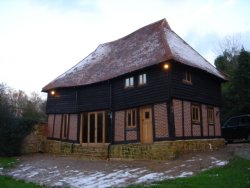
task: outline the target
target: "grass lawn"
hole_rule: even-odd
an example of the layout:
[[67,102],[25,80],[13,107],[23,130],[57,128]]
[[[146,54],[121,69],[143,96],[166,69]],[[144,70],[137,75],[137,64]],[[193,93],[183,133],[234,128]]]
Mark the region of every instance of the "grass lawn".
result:
[[0,167],[5,168],[16,166],[15,165],[19,162],[15,159],[17,158],[11,157],[0,157]]
[[[38,188],[42,187],[32,183],[27,183],[21,180],[16,180],[10,177],[6,176],[1,176],[0,174],[0,187],[3,188]],[[9,168],[14,166],[19,162],[13,157],[0,157],[0,168]]]
[[[250,160],[246,160],[238,157],[233,157],[235,158],[231,160],[229,164],[223,167],[220,167],[216,168],[206,171],[202,172],[195,176],[187,178],[179,178],[171,180],[167,180],[160,182],[156,182],[150,185],[148,185],[145,187],[157,188],[155,187],[164,188],[209,188],[213,187],[226,188],[230,187],[235,188],[243,188],[250,187]],[[144,187],[143,185],[138,185],[134,186],[130,186],[134,188]]]

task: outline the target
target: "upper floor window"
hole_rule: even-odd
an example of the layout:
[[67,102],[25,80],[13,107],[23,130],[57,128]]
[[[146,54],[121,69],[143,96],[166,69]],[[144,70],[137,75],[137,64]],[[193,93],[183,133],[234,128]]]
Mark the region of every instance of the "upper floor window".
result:
[[209,125],[210,124],[214,124],[214,109],[212,108],[208,108],[207,112],[208,120]]
[[134,85],[134,77],[128,77],[130,78],[126,78],[125,81],[125,88],[129,87],[133,87]]
[[144,74],[139,75],[139,85],[143,85],[147,83],[147,76],[144,72]]
[[192,122],[195,123],[199,124],[200,122],[200,107],[197,105],[192,105]]
[[191,84],[192,82],[192,77],[190,72],[186,71],[185,70],[183,77],[183,82]]
[[126,126],[129,128],[133,128],[137,126],[137,120],[136,109],[128,109],[130,110],[126,110]]

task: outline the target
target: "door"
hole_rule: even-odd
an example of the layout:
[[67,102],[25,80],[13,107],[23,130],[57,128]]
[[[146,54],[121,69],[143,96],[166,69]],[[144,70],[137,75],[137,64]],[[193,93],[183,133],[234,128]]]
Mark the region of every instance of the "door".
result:
[[140,133],[141,143],[146,144],[147,144],[153,143],[152,124],[152,111],[151,107],[142,107],[144,108],[140,108],[140,128],[141,132]]
[[93,144],[101,143],[105,143],[106,136],[105,131],[106,131],[105,122],[105,112],[103,111],[100,111],[96,112],[91,112],[84,114],[83,113],[81,114],[80,125],[80,137],[79,135],[80,140],[80,144],[84,143]]

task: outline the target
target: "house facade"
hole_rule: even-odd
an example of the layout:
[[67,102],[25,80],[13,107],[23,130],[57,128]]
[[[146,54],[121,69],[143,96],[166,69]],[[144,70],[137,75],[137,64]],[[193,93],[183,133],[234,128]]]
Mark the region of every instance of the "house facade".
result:
[[220,115],[221,95],[221,84],[226,78],[172,30],[165,19],[164,19],[142,28],[118,40],[99,45],[96,50],[73,67],[44,87],[43,91],[48,93],[47,105],[48,123],[48,139],[90,146],[95,146],[105,144],[124,144],[131,143],[152,144],[157,142],[166,141],[198,139],[212,139],[221,137]]

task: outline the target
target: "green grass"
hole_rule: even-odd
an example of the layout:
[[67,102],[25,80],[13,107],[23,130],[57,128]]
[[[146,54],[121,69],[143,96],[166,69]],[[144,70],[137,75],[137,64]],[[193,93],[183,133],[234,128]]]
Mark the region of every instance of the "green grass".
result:
[[15,165],[19,162],[15,159],[17,158],[11,157],[0,157],[0,167],[5,168],[16,166]]
[[[38,188],[42,187],[33,183],[29,183],[25,182],[22,180],[16,180],[11,177],[7,176],[1,176],[0,174],[0,187],[3,188]],[[19,162],[13,157],[0,157],[0,168],[10,168],[15,166]]]
[[[250,187],[250,160],[246,160],[238,157],[235,157],[235,158],[231,160],[229,164],[223,167],[216,168],[206,171],[202,172],[199,174],[195,176],[187,178],[179,178],[171,180],[167,180],[160,182],[156,182],[150,185],[145,186],[147,187],[158,188],[201,188],[199,187],[206,188],[217,187],[222,188],[226,188],[230,187],[235,188],[245,188]],[[130,186],[134,188],[144,187],[143,185],[138,185],[134,186]]]
[[42,187],[33,183],[29,183],[25,182],[22,180],[16,180],[10,177],[6,176],[0,176],[0,187],[3,188],[40,188]]

